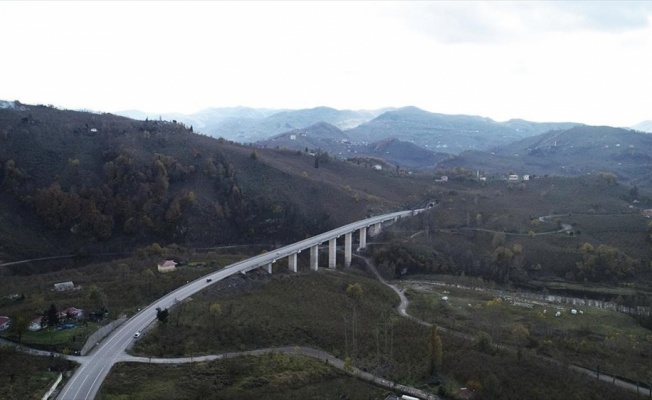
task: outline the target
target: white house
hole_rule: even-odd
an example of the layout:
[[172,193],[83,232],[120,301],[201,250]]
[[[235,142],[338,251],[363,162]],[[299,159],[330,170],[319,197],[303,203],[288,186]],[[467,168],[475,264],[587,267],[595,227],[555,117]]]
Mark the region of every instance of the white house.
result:
[[529,181],[530,179],[530,175],[526,174],[527,175],[523,175],[523,180],[525,181]]
[[372,167],[376,170],[382,170],[382,166],[378,164],[377,164]]
[[515,174],[511,174],[509,175],[508,176],[508,181],[518,181],[519,177],[519,176]]
[[54,284],[54,290],[59,291],[72,290],[74,289],[74,285],[72,281],[67,281],[69,282],[63,282]]
[[170,272],[175,270],[176,268],[177,263],[172,260],[166,260],[166,261],[158,263],[157,268],[159,272],[164,273]]
[[28,327],[28,330],[31,331],[37,331],[41,329],[42,329],[41,323],[42,317],[37,317],[37,318],[31,321]]

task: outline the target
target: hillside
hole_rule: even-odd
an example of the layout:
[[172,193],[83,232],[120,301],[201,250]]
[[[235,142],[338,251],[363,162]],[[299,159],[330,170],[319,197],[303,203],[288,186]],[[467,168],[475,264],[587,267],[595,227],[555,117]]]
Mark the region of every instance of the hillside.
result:
[[614,173],[620,180],[641,186],[652,187],[652,135],[632,130],[610,127],[578,126],[567,130],[554,131],[522,140],[496,149],[489,154],[485,152],[467,152],[438,164],[442,168],[452,168],[459,167],[482,170],[489,174],[506,174],[510,171],[521,174],[576,176],[604,172]]
[[214,124],[207,124],[204,132],[215,137],[222,137],[244,143],[267,139],[272,136],[295,129],[304,128],[319,122],[325,122],[342,129],[354,127],[375,117],[379,112],[371,111],[337,110],[329,107],[318,107],[312,109],[292,110],[279,112],[262,119],[242,118],[225,120]]
[[233,107],[231,108],[212,108],[191,114],[170,113],[159,115],[154,115],[134,110],[124,111],[119,114],[132,118],[143,120],[147,118],[152,119],[176,120],[187,125],[191,125],[199,132],[215,137],[245,143],[268,139],[273,136],[292,130],[304,128],[322,122],[333,125],[341,129],[350,129],[370,120],[385,110],[363,110],[359,111],[347,110],[339,110],[327,107],[318,107],[310,109],[285,110],[260,109],[244,107]]
[[172,113],[164,113],[160,114],[143,112],[139,110],[126,110],[116,113],[119,115],[138,120],[162,120],[171,121],[175,120],[189,126],[193,126],[194,130],[204,132],[206,127],[221,123],[225,121],[247,119],[263,119],[282,110],[261,109],[246,107],[224,107],[222,108],[209,108],[192,114]]
[[365,157],[377,159],[381,159],[394,166],[413,168],[433,167],[436,163],[449,157],[448,154],[434,152],[411,143],[392,138],[385,139],[371,143],[352,143],[351,139],[345,132],[334,126],[326,123],[321,122],[305,128],[293,130],[276,136],[270,139],[256,142],[256,146],[275,148],[282,148],[302,151],[325,152],[341,159],[347,159]]
[[649,133],[652,133],[652,120],[647,120],[642,122],[631,127],[632,129],[641,131]]
[[24,256],[116,251],[129,251],[152,242],[180,244],[190,246],[210,246],[233,242],[283,243],[303,238],[382,210],[394,210],[418,201],[428,188],[428,180],[415,185],[414,178],[400,179],[356,164],[339,161],[323,155],[317,169],[313,157],[285,150],[257,149],[197,134],[183,124],[164,121],[136,121],[113,115],[67,111],[41,106],[25,106],[24,110],[0,109],[0,186],[0,236],[2,259]]
[[520,120],[513,120],[503,123],[499,123],[490,119],[476,116],[436,114],[421,110],[415,107],[406,107],[393,111],[389,111],[384,113],[372,120],[346,132],[354,142],[374,142],[392,137],[415,144],[426,149],[453,154],[457,154],[469,150],[486,150],[553,129],[567,128],[578,124],[572,123],[537,123]]
[[[385,239],[395,239],[394,244],[377,249],[376,262],[388,270],[390,278],[404,275],[435,274],[478,276],[485,280],[528,287],[536,281],[574,284],[575,292],[590,291],[589,284],[613,286],[622,285],[648,291],[652,288],[652,254],[650,245],[652,226],[641,210],[652,208],[652,192],[642,189],[634,192],[629,185],[620,184],[606,177],[588,176],[570,178],[543,177],[515,183],[497,180],[480,182],[462,175],[450,175],[448,181],[431,195],[439,203],[432,212],[424,213],[422,222],[415,219],[403,221],[395,228],[397,233],[385,232]],[[422,234],[411,237],[412,229],[424,229]]]

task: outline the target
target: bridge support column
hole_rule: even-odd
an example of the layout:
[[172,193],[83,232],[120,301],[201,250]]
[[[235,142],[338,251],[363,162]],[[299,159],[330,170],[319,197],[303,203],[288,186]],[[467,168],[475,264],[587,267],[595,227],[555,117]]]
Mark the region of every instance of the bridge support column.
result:
[[376,223],[375,225],[374,223],[372,230],[370,230],[374,233],[370,236],[375,236],[379,234],[381,231],[382,227],[382,223]]
[[352,233],[350,232],[345,234],[345,267],[350,267],[351,265],[352,253],[351,254],[352,244]]
[[296,273],[297,271],[297,254],[295,253],[288,256],[288,266],[290,271]]
[[318,271],[318,257],[319,245],[315,245],[310,248],[310,269],[314,271]]
[[366,247],[366,237],[367,229],[366,227],[359,229],[359,249],[365,249]]
[[336,238],[334,238],[329,240],[329,268],[333,269],[336,268]]
[[266,270],[268,274],[272,274],[272,263],[269,263],[265,265],[265,270]]

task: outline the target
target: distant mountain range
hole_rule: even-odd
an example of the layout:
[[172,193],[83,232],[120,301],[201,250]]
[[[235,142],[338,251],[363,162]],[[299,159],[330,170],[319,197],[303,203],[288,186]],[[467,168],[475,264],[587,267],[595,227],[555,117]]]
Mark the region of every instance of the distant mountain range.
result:
[[639,131],[611,127],[577,126],[570,129],[553,131],[518,141],[489,152],[471,151],[465,152],[439,163],[437,167],[446,169],[460,167],[483,171],[487,174],[505,174],[511,171],[517,174],[526,174],[574,176],[607,172],[615,173],[619,179],[634,184],[652,187],[652,135]]
[[[339,158],[370,158],[382,160],[391,165],[415,169],[443,170],[460,167],[492,173],[504,173],[510,171],[533,174],[579,175],[606,171],[616,173],[621,180],[645,185],[652,184],[651,173],[652,136],[644,132],[652,132],[652,121],[645,121],[629,129],[587,126],[576,122],[540,123],[517,119],[501,122],[478,116],[436,114],[413,107],[361,111],[341,110],[325,107],[297,110],[281,110],[235,107],[231,108],[213,108],[189,115],[175,113],[156,115],[133,110],[119,113],[131,118],[138,119],[177,121],[203,134],[242,143],[252,143],[260,147],[293,149],[297,151],[324,152]],[[21,110],[25,107],[18,102],[0,101],[0,108]]]
[[304,128],[320,122],[325,122],[333,125],[341,129],[350,129],[370,120],[388,109],[366,111],[338,110],[327,107],[319,107],[310,109],[290,110],[257,109],[244,107],[236,107],[234,108],[213,108],[187,115],[174,113],[166,114],[149,114],[134,110],[120,112],[117,114],[131,118],[144,120],[146,118],[152,119],[175,120],[192,127],[196,130],[214,137],[221,137],[225,139],[242,143],[247,143],[267,139],[273,136],[290,130]]
[[[175,114],[152,115],[137,111],[125,111],[117,114],[136,119],[161,119],[170,121],[175,120],[194,127],[195,130],[212,136],[243,143],[265,141],[277,135],[296,130],[301,130],[322,122],[332,125],[343,131],[351,143],[366,144],[393,138],[412,143],[429,151],[456,154],[468,150],[485,150],[555,129],[565,129],[579,124],[570,122],[564,123],[538,123],[521,120],[512,120],[500,123],[484,117],[461,115],[451,115],[431,113],[414,107],[407,107],[396,109],[364,110],[360,111],[346,110],[338,110],[327,107],[297,110],[277,110],[237,107],[233,108],[212,108],[191,115]],[[324,149],[335,153],[335,149]]]
[[450,156],[445,153],[432,151],[412,143],[393,138],[387,138],[370,143],[362,142],[353,142],[350,136],[344,131],[333,125],[324,122],[320,122],[305,128],[292,130],[273,137],[267,140],[256,142],[256,145],[264,147],[327,152],[332,155],[346,159],[360,157],[383,159],[391,164],[411,168],[433,167],[439,162]]
[[[509,170],[533,174],[579,175],[605,171],[615,172],[622,180],[646,182],[652,149],[652,137],[642,132],[652,132],[652,121],[645,121],[629,129],[587,126],[576,122],[540,123],[517,119],[501,122],[478,116],[436,114],[413,107],[367,111],[338,110],[326,107],[300,110],[266,110],[238,107],[225,109],[210,109],[189,116],[177,115],[161,116],[195,126],[202,133],[238,142],[252,142],[261,147],[294,149],[298,151],[325,152],[340,158],[366,157],[385,160],[389,164],[410,168],[443,169],[461,167],[493,173],[505,173]],[[129,116],[142,118],[143,114],[131,112]]]

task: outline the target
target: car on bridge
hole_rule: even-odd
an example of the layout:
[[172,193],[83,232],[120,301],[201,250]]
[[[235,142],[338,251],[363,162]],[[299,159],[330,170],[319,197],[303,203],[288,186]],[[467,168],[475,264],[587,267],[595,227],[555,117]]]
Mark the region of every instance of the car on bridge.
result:
[[134,338],[139,338],[141,336],[141,332],[139,331],[138,331],[134,334]]

